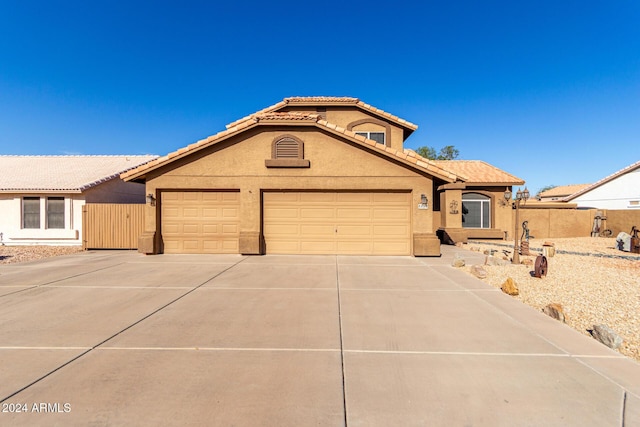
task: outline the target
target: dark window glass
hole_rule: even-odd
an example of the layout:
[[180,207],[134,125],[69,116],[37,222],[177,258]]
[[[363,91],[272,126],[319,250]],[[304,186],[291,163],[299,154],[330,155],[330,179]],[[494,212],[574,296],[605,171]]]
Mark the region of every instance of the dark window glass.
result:
[[64,221],[65,217],[64,213],[64,197],[49,197],[47,200],[47,227],[54,229],[64,229],[65,227]]
[[23,228],[28,229],[36,229],[40,228],[40,197],[23,197]]
[[490,197],[476,193],[466,193],[462,195],[462,217],[463,227],[470,228],[491,228],[490,203]]
[[385,144],[385,134],[382,132],[370,132],[370,134],[369,138],[379,143],[384,144]]

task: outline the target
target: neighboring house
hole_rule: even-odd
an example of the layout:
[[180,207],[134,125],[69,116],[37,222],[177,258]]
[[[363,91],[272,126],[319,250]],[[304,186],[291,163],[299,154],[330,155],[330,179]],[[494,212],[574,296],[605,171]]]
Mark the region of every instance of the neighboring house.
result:
[[590,208],[615,210],[634,209],[640,209],[640,161],[637,162],[606,177],[593,184],[573,193],[562,200],[577,204],[578,208]]
[[404,147],[405,141],[418,126],[351,97],[296,97],[289,98],[228,125],[225,130],[123,174],[124,181],[145,183],[147,193],[154,199],[146,206],[145,231],[139,242],[139,251],[146,253],[334,254],[439,256],[441,251],[437,230],[465,239],[469,234],[501,238],[512,225],[511,207],[503,198],[504,190],[523,181],[483,162],[433,162]]
[[561,201],[567,197],[590,186],[592,184],[575,184],[571,185],[556,186],[550,189],[542,192],[538,194],[538,200],[541,202],[552,202]]
[[144,185],[125,182],[119,177],[121,173],[158,157],[155,156],[19,156],[0,156],[0,233],[2,233],[2,243],[9,244],[82,245],[82,208],[85,203],[145,203]]

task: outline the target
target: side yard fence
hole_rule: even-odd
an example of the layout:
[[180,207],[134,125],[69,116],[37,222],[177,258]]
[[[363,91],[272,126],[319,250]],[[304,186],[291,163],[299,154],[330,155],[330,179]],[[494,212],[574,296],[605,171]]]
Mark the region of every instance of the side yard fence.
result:
[[83,249],[138,249],[138,237],[144,232],[144,204],[86,204],[83,208]]
[[640,210],[601,210],[591,209],[585,210],[565,209],[528,208],[521,206],[520,215],[520,222],[528,221],[531,237],[540,238],[590,237],[593,229],[596,215],[606,218],[601,221],[600,230],[608,229],[612,231],[612,237],[623,231],[629,233],[633,225],[640,227]]

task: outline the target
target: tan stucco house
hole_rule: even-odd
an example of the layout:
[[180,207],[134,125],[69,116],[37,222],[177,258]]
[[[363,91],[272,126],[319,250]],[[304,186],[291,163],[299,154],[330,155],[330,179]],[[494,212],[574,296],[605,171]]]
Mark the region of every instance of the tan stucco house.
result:
[[225,130],[139,167],[122,175],[126,181],[145,183],[150,202],[146,207],[145,230],[138,248],[145,253],[336,254],[439,256],[441,251],[438,233],[460,240],[473,236],[502,238],[511,225],[511,207],[502,198],[506,187],[523,184],[522,180],[483,162],[475,161],[433,162],[404,147],[405,140],[417,129],[416,125],[351,97],[291,97],[228,125]]

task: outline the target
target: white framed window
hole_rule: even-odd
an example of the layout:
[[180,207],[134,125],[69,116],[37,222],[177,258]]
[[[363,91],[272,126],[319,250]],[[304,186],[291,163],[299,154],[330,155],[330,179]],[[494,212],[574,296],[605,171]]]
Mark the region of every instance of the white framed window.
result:
[[466,193],[462,195],[462,224],[463,228],[491,228],[491,220],[490,197],[477,193]]
[[384,132],[376,131],[356,131],[355,134],[363,136],[367,138],[375,141],[382,144],[385,144],[385,134]]
[[22,228],[27,229],[40,229],[40,197],[23,197],[22,202]]
[[54,229],[65,229],[65,201],[64,197],[48,197],[46,210],[47,216],[47,228]]

